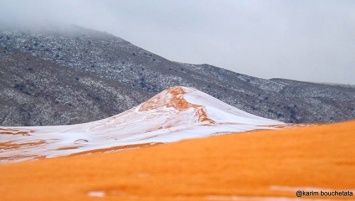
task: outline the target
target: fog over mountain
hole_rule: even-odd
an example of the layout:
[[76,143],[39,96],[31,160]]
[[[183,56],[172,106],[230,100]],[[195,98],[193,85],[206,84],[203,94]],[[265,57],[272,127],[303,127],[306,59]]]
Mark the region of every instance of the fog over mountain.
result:
[[240,73],[247,74],[263,78],[286,78],[306,81],[328,83],[355,84],[355,66],[355,58],[353,54],[355,50],[355,2],[348,0],[340,1],[322,0],[306,1],[308,0],[290,1],[274,0],[270,1],[254,0],[243,1],[223,0],[218,1],[210,0],[183,1],[175,0],[165,1],[161,0],[143,1],[136,0],[126,1],[103,0],[99,1],[89,0],[55,0],[51,1],[39,0],[18,0],[14,1],[0,0],[0,22],[16,26],[35,28],[46,27],[58,27],[58,24],[71,24],[111,33],[170,60],[188,63],[200,64],[205,63],[217,66]]

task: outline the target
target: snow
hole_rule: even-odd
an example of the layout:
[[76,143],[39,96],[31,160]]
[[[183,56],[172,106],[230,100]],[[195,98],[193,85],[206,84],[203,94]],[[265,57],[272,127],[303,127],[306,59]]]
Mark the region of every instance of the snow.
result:
[[260,117],[251,114],[238,109],[223,102],[211,96],[207,99],[205,97],[210,95],[197,90],[188,88],[190,89],[187,90],[191,93],[187,93],[184,97],[188,102],[203,105],[205,106],[208,112],[208,116],[215,120],[223,122],[227,121],[228,122],[248,124],[268,125],[273,124],[280,124],[280,122]]
[[[15,148],[6,148],[6,145],[0,152],[0,162],[12,162],[33,159],[40,157],[55,157],[62,156],[99,149],[130,145],[152,143],[168,143],[182,140],[236,132],[242,132],[260,129],[275,129],[275,126],[284,123],[256,116],[235,108],[193,88],[181,87],[173,87],[164,91],[136,107],[109,118],[97,121],[82,124],[63,126],[30,127],[12,128],[4,128],[7,129],[15,129],[23,131],[32,131],[28,136],[3,134],[0,133],[1,138],[0,142],[9,145],[19,145]],[[45,142],[43,143],[28,144],[28,142]]]
[[95,197],[104,197],[105,196],[105,192],[101,191],[91,191],[93,192],[89,192],[88,195],[88,196]]

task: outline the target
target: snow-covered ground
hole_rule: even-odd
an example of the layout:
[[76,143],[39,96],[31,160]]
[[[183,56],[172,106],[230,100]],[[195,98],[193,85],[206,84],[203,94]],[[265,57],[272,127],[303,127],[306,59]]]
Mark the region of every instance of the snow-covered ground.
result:
[[243,111],[224,103],[209,95],[192,88],[182,87],[173,87],[164,91],[145,102],[127,111],[103,120],[81,124],[65,126],[0,128],[0,162],[12,162],[32,159],[44,157],[48,158],[68,155],[81,152],[105,148],[111,148],[120,146],[153,143],[168,143],[190,138],[203,137],[234,132],[242,132],[260,129],[272,129],[285,123],[256,116]]

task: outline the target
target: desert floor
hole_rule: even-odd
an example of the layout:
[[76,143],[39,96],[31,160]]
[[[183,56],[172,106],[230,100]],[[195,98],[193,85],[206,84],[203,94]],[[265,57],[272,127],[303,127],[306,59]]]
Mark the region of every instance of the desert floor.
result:
[[0,200],[263,200],[269,201],[308,200],[333,200],[350,199],[355,200],[355,196],[305,196],[298,198],[295,194],[297,190],[318,192],[322,191],[329,192],[336,190],[350,191],[355,195],[355,121],[342,123],[317,126],[309,126],[269,131],[259,131],[210,137],[190,140],[113,153],[96,153],[0,165]]

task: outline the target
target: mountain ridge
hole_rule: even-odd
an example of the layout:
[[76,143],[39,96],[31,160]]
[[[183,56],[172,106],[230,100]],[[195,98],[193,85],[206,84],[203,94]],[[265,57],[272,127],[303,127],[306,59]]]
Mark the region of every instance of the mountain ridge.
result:
[[[134,45],[118,37],[105,33],[75,27],[71,33],[51,31],[44,32],[4,30],[0,30],[0,74],[1,80],[0,95],[0,125],[14,126],[33,125],[51,125],[83,123],[108,117],[128,109],[143,102],[164,89],[174,86],[194,87],[219,99],[229,104],[253,114],[286,122],[295,123],[318,122],[330,122],[341,121],[355,118],[355,89],[346,87],[320,84],[315,84],[289,80],[268,80],[240,74],[224,69],[205,64],[198,65],[170,61]],[[42,102],[46,106],[37,107],[36,102]],[[59,106],[65,115],[58,114]],[[50,83],[58,77],[59,82]],[[77,93],[73,92],[76,88],[80,88]],[[115,91],[116,86],[119,90]]]

